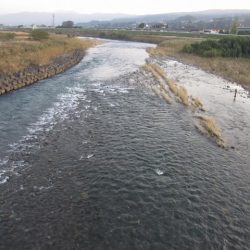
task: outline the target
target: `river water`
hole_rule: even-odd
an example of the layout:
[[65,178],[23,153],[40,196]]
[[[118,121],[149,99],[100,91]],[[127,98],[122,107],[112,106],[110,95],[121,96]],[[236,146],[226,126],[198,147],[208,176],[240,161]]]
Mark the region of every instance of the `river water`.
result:
[[[226,150],[221,148],[195,130],[192,114],[181,105],[168,105],[140,84],[131,84],[131,79],[148,56],[144,48],[153,45],[126,42],[110,41],[90,50],[80,64],[62,74],[28,87],[0,97],[0,242],[0,249],[246,249],[250,249],[250,194],[250,174],[248,145],[242,138],[238,140],[242,153],[232,149]],[[243,123],[238,122],[239,130],[249,131],[249,124],[244,117]],[[179,77],[168,60],[165,64],[174,79]],[[178,71],[183,66],[177,64]]]

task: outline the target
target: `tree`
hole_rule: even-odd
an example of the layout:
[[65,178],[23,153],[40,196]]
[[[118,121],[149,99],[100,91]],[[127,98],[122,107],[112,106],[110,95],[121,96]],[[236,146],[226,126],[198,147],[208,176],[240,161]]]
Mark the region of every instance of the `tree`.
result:
[[230,29],[230,33],[232,34],[236,34],[237,32],[238,24],[238,20],[236,19],[235,18],[232,22]]
[[138,28],[143,29],[147,26],[146,25],[145,23],[140,23],[138,27]]
[[62,23],[62,27],[65,28],[72,28],[74,26],[74,22],[72,21],[65,21]]
[[36,29],[34,30],[30,33],[30,37],[34,40],[38,40],[38,41],[40,40],[44,40],[49,38],[49,33],[43,30]]

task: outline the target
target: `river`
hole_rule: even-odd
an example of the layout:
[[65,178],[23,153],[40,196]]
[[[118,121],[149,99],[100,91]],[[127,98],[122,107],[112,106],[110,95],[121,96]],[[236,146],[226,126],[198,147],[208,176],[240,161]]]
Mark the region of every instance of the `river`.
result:
[[[239,144],[236,150],[219,148],[216,144],[198,132],[194,126],[192,114],[181,105],[169,105],[140,84],[131,84],[131,80],[148,56],[145,50],[150,44],[110,41],[89,50],[86,56],[78,65],[62,74],[0,97],[0,249],[183,249],[250,249],[250,206],[249,125],[249,115],[246,111],[250,100],[243,94],[239,96],[236,104],[231,105],[229,110],[236,113],[240,106],[243,117],[237,114],[237,129],[231,124],[225,132],[226,137],[230,136],[230,127],[235,129],[233,138],[230,142]],[[201,94],[213,114],[217,109],[211,104],[217,102],[202,88],[194,84],[198,82],[202,85],[204,78],[196,76],[197,71],[189,72],[184,65],[169,61],[163,62],[171,77],[177,79],[184,78],[190,91]],[[222,113],[222,93],[226,93],[226,105],[229,101],[230,87],[221,88],[219,105]],[[232,118],[231,112],[228,116],[224,110],[223,117]],[[221,124],[226,121],[222,117]],[[245,140],[242,131],[246,134]]]

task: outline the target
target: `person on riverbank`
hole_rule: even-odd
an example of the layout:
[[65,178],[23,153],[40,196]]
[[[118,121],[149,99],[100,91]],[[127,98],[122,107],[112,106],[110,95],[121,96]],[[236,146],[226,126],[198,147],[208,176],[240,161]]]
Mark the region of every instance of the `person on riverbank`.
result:
[[237,94],[237,88],[235,90],[234,99],[235,101]]

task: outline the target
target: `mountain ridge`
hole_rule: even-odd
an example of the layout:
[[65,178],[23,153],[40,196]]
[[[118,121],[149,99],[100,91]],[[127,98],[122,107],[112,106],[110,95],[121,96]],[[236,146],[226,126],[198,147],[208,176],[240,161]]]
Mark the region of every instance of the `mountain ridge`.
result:
[[[250,14],[250,10],[238,9],[214,9],[212,10],[208,10],[189,12],[177,12],[157,14],[139,15],[134,15],[119,13],[101,13],[83,14],[76,12],[71,11],[55,12],[55,24],[60,25],[63,21],[67,20],[71,20],[76,23],[87,23],[92,21],[107,22],[136,22],[134,23],[143,22],[151,22],[168,21],[173,20],[182,16],[191,15],[203,21],[208,20],[213,18],[238,16]],[[53,13],[49,12],[18,12],[16,13],[4,14],[0,14],[0,23],[6,25],[29,25],[33,24],[40,25],[52,25],[52,17]]]

